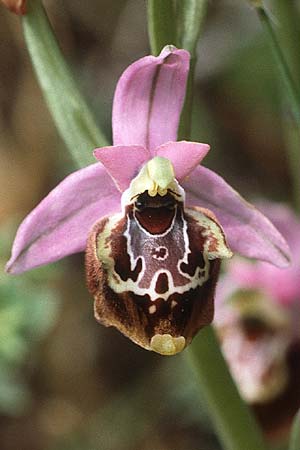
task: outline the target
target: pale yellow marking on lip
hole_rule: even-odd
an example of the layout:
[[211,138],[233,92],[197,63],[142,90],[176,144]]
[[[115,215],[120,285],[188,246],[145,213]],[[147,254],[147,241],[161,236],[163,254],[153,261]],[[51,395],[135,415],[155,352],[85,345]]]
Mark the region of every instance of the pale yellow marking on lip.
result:
[[156,311],[156,305],[151,305],[149,308],[149,312],[150,314],[154,314]]
[[162,355],[167,355],[171,356],[182,351],[185,347],[186,340],[183,336],[177,337],[173,337],[169,334],[157,334],[152,337],[150,344],[150,349]]

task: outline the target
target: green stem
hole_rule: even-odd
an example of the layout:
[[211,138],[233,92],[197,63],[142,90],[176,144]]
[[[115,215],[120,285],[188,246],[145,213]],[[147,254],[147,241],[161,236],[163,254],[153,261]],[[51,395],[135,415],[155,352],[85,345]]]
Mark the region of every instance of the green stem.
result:
[[[204,393],[211,413],[221,440],[227,450],[265,450],[263,439],[260,431],[248,408],[241,399],[233,382],[221,353],[215,336],[212,327],[207,327],[201,331],[189,350],[201,387]],[[190,75],[187,88],[186,100],[181,117],[181,122],[178,139],[188,139],[190,135],[190,128],[192,108],[194,72],[196,61],[196,46],[203,23],[207,5],[207,0],[181,0],[177,5],[177,34],[176,43],[180,48],[184,48],[191,53],[191,62]],[[163,9],[159,11],[163,6],[164,1],[149,1],[149,19],[150,23],[149,30],[152,49],[156,54],[164,45],[171,43],[162,39],[163,33],[160,29],[165,26],[163,21],[159,22],[159,18],[163,16]],[[157,9],[153,15],[154,3]],[[158,18],[154,26],[155,17]],[[156,42],[160,42],[159,48]],[[155,37],[158,32],[159,38]]]
[[193,93],[194,77],[197,58],[196,57],[196,50],[197,44],[203,25],[207,8],[207,0],[182,0],[178,3],[177,20],[177,41],[179,47],[188,50],[191,56],[190,68],[187,86],[185,101],[181,116],[180,124],[178,132],[178,140],[190,139],[191,129],[191,121],[193,102]]
[[22,22],[26,44],[40,85],[56,125],[75,162],[80,168],[94,162],[91,151],[96,147],[107,145],[107,141],[97,126],[94,118],[85,101],[80,93],[62,54],[50,24],[46,13],[40,0],[29,0],[27,14],[22,17]]
[[158,55],[164,46],[171,44],[176,45],[176,31],[175,8],[174,0],[148,0],[148,30],[150,42],[151,50],[154,55]]
[[267,450],[262,435],[249,409],[242,400],[231,377],[219,347],[219,345],[212,326],[208,326],[201,331],[195,339],[189,350],[189,355],[191,359],[195,370],[195,374],[199,381],[199,385],[206,401],[220,439],[223,445],[225,450]]
[[300,410],[299,410],[294,419],[292,428],[290,436],[289,449],[290,450],[299,450],[300,446]]

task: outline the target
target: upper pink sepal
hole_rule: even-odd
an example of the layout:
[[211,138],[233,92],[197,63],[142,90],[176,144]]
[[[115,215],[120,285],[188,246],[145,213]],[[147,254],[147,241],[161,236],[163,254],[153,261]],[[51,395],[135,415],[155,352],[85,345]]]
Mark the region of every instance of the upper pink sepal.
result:
[[194,168],[198,166],[209,151],[210,147],[208,144],[204,144],[200,143],[185,141],[180,141],[178,142],[169,142],[164,144],[160,146],[156,149],[156,155],[167,158],[171,161],[174,168],[175,174],[176,179],[180,181],[189,175]]
[[13,246],[11,260],[7,263],[6,270],[11,273],[19,273],[60,259],[67,255],[85,250],[88,233],[95,221],[108,214],[118,211],[120,207],[121,196],[102,164],[96,163],[73,173],[67,177],[43,199],[40,203],[25,219],[19,227]]
[[153,152],[156,147],[168,141],[176,141],[180,115],[184,100],[190,55],[186,50],[179,50],[171,46],[166,46],[158,57],[146,56],[131,64],[124,72],[118,82],[114,97],[112,122],[113,128],[113,145],[140,145]]
[[150,151],[140,146],[119,146],[112,146],[99,148],[94,150],[94,155],[105,167],[109,174],[115,182],[118,189],[122,192],[128,188],[132,179],[137,175],[140,169],[151,157]]
[[269,262],[279,267],[287,267],[290,262],[290,252],[288,244],[282,236],[267,218],[258,210],[254,206],[247,202],[219,176],[212,171],[204,167],[198,166],[182,184],[186,192],[186,201],[187,205],[196,205],[210,209],[214,213],[224,229],[229,246],[232,251],[247,257]]

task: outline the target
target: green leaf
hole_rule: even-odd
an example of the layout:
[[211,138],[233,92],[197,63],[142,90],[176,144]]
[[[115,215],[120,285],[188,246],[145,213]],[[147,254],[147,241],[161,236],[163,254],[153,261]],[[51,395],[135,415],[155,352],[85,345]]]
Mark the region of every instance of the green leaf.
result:
[[299,450],[300,448],[300,410],[299,410],[294,419],[294,420],[290,436],[289,450]]
[[96,124],[95,120],[84,99],[79,91],[68,66],[62,54],[42,4],[39,0],[31,0],[28,4],[28,13],[22,17],[22,22],[26,44],[40,85],[56,125],[73,158],[79,167],[83,167],[93,162],[92,152],[93,148],[107,145],[107,141]]

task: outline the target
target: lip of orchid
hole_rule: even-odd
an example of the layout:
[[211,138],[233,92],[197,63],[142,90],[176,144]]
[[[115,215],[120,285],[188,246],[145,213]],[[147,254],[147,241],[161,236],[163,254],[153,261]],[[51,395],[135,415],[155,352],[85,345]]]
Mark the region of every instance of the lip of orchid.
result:
[[131,64],[122,75],[117,85],[113,108],[113,126],[114,146],[96,149],[94,154],[101,162],[79,170],[65,178],[27,217],[18,230],[12,250],[12,256],[7,265],[7,270],[11,273],[19,273],[59,259],[65,256],[85,249],[88,233],[92,226],[100,217],[114,213],[121,209],[121,192],[126,190],[143,165],[156,156],[167,158],[173,165],[176,177],[185,191],[187,204],[209,209],[215,214],[222,225],[231,247],[234,251],[248,257],[261,259],[282,267],[287,265],[289,258],[288,246],[275,228],[261,213],[246,202],[220,177],[205,167],[198,167],[210,147],[206,144],[184,141],[176,142],[178,125],[184,98],[189,65],[189,55],[187,51],[167,46],[158,57],[147,56]]

